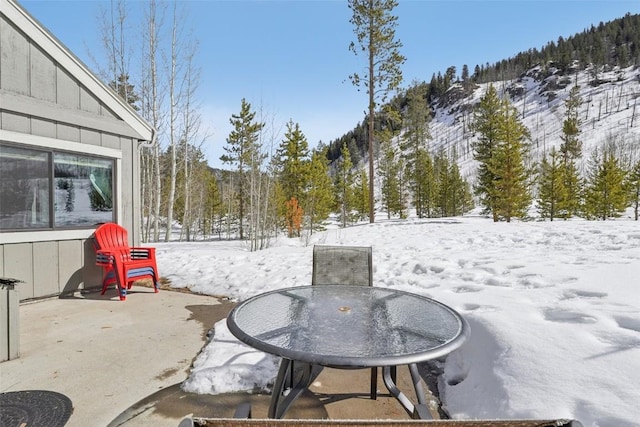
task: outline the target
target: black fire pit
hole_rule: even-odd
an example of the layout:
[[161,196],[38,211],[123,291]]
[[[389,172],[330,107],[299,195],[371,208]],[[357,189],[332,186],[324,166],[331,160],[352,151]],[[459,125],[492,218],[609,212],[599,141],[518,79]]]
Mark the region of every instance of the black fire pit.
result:
[[69,419],[73,411],[73,406],[71,401],[67,396],[53,391],[33,390],[27,391],[20,391],[0,393],[0,426],[7,427],[34,426],[61,427],[65,425]]

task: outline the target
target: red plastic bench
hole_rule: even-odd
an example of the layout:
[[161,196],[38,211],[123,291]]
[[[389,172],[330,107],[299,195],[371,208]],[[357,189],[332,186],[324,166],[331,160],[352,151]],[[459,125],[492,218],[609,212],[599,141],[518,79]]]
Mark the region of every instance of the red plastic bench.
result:
[[104,271],[101,295],[104,295],[110,285],[115,284],[119,292],[120,300],[125,300],[127,293],[134,281],[146,278],[151,278],[154,285],[154,290],[157,294],[159,287],[159,278],[155,255],[155,248],[149,247],[129,247],[128,242],[128,236],[126,228],[114,223],[105,223],[97,228],[95,232],[96,264],[102,267]]

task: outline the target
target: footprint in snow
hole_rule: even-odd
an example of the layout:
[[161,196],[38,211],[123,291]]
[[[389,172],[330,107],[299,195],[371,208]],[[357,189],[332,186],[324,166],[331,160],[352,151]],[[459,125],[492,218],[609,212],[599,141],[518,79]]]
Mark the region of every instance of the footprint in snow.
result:
[[588,324],[596,323],[598,321],[595,317],[582,313],[573,311],[554,308],[548,308],[545,312],[545,319],[549,321],[556,322],[565,323]]
[[616,316],[615,319],[619,327],[637,332],[640,332],[640,318],[635,318],[623,316]]
[[603,298],[609,295],[604,292],[588,291],[576,289],[570,289],[565,291],[562,299],[570,299],[579,298],[592,299]]
[[484,281],[484,284],[488,286],[503,287],[509,287],[511,286],[509,282],[505,280],[495,277],[490,277]]
[[540,277],[536,275],[528,275],[527,277],[523,277],[518,280],[518,284],[526,289],[537,289],[545,287],[549,287],[549,285]]
[[463,306],[464,311],[491,312],[496,311],[496,307],[488,305],[484,305],[472,303],[468,303]]
[[431,266],[430,269],[433,272],[438,274],[443,272],[445,269],[444,267],[440,266]]
[[427,274],[428,270],[428,268],[426,265],[417,263],[419,264],[417,264],[415,265],[412,271],[415,274],[420,274],[418,275]]
[[482,290],[482,288],[469,286],[458,286],[460,287],[453,288],[453,292],[458,293],[463,293],[478,292]]

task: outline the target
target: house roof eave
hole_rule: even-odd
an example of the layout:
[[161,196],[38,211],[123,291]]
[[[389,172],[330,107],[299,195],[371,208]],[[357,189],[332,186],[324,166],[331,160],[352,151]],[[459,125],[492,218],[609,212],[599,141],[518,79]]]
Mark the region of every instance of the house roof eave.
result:
[[113,90],[106,85],[78,58],[41,24],[14,0],[1,0],[0,5],[0,12],[18,27],[59,64],[75,78],[91,93],[99,99],[115,114],[131,127],[140,136],[139,140],[151,142],[154,138],[155,129],[147,122]]

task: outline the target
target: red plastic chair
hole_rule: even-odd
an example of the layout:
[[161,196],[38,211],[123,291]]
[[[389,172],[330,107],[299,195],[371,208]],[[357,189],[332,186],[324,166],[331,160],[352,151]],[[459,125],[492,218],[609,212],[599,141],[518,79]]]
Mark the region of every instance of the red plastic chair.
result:
[[127,291],[135,281],[145,278],[151,278],[154,284],[154,293],[159,292],[159,278],[155,255],[155,248],[149,247],[129,247],[128,242],[128,236],[126,228],[114,223],[105,223],[97,228],[95,232],[96,264],[104,269],[103,283],[101,295],[104,295],[107,289],[111,284],[115,284],[119,292],[120,301],[126,299]]

